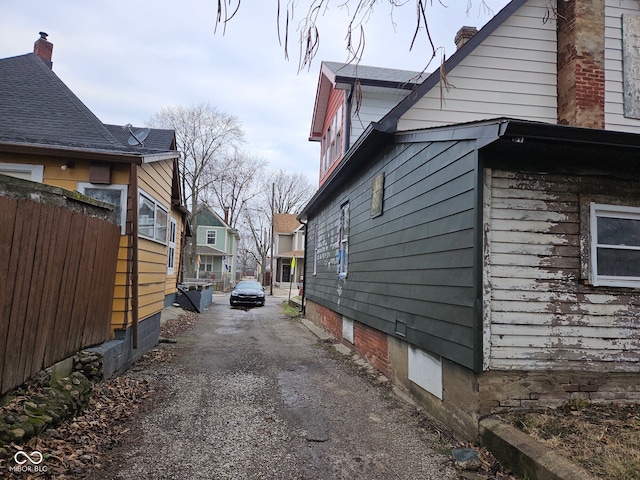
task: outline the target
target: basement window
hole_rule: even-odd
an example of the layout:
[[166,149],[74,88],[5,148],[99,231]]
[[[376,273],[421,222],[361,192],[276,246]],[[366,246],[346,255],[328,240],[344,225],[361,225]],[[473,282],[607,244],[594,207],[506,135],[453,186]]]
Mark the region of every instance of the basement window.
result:
[[87,182],[78,182],[77,190],[81,193],[97,200],[113,205],[116,217],[117,224],[121,229],[121,234],[125,235],[126,217],[127,191],[127,185],[104,185],[96,186]]
[[640,287],[640,208],[636,207],[600,204],[592,202],[590,206],[590,260],[591,282],[594,286]]

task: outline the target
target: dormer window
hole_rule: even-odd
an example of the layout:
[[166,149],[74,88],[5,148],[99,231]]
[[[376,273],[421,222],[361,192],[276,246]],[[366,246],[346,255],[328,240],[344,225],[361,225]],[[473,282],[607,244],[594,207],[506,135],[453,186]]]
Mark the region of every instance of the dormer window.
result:
[[342,105],[339,105],[325,133],[322,138],[321,165],[320,172],[323,177],[326,173],[336,161],[340,159],[342,152],[342,146],[343,112]]

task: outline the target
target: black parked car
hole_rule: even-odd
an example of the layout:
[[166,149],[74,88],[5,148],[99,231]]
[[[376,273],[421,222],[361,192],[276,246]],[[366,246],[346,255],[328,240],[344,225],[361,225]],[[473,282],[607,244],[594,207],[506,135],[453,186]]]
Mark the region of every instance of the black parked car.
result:
[[264,288],[258,281],[240,281],[235,287],[231,293],[230,300],[230,306],[242,305],[265,306],[265,293]]

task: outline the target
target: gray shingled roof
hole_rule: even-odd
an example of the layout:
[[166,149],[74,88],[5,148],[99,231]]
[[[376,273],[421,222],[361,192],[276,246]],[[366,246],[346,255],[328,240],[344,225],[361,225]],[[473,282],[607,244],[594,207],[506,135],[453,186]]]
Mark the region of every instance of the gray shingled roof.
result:
[[20,145],[98,151],[113,154],[140,154],[165,152],[171,149],[173,136],[169,141],[167,131],[160,131],[154,135],[150,145],[136,148],[127,145],[128,131],[124,141],[114,135],[82,102],[60,79],[42,59],[33,53],[0,59],[0,144]]
[[378,83],[399,84],[403,84],[407,83],[414,84],[425,79],[426,75],[416,71],[403,70],[359,65],[352,63],[347,64],[338,62],[324,61],[323,64],[337,77],[341,77],[360,80],[361,83],[366,84],[373,82]]
[[[175,149],[174,141],[175,137],[175,133],[174,130],[166,129],[151,129],[148,136],[143,142],[143,146],[135,149],[136,151],[140,149],[144,151],[149,150],[165,151]],[[128,145],[131,135],[129,129],[125,126],[105,124],[105,126],[110,133],[124,145]],[[143,128],[132,126],[131,129],[134,133]]]

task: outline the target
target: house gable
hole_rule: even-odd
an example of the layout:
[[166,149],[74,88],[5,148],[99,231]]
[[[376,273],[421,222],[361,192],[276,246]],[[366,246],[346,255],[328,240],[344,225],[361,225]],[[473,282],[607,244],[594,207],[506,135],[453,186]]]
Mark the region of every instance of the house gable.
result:
[[[637,17],[640,5],[637,0],[591,2],[589,8],[582,8],[579,2],[562,2],[562,8],[572,8],[557,18],[547,0],[514,0],[502,10],[448,60],[444,66],[449,89],[441,81],[440,72],[435,72],[410,95],[399,103],[379,122],[382,130],[393,132],[502,117],[640,133],[640,120],[628,115],[629,105],[625,105],[625,95],[637,81],[637,71],[630,66],[638,57],[632,46],[638,34],[630,27],[632,20],[626,23],[629,32],[625,33],[623,18]],[[566,54],[574,50],[574,45],[580,52],[576,55]],[[628,55],[626,69],[623,58]]]
[[357,140],[370,122],[376,122],[400,101],[408,95],[422,77],[420,72],[366,66],[333,62],[322,62],[320,76],[312,120],[310,140],[322,142],[320,166],[320,184],[324,183],[344,154]]
[[3,114],[0,118],[0,142],[4,144],[43,145],[50,147],[56,146],[77,149],[127,152],[127,150],[107,129],[100,121],[80,100],[51,70],[41,58],[31,53],[0,60],[0,96],[3,100]]
[[201,226],[224,227],[228,227],[224,223],[222,219],[209,208],[202,208],[193,215],[194,221],[197,225]]
[[556,62],[556,23],[553,18],[549,19],[549,6],[546,0],[512,1],[466,43],[445,63],[446,81],[450,86],[446,87],[441,80],[440,72],[436,71],[412,94],[389,113],[381,122],[387,128],[405,130],[503,117],[519,118],[529,120],[557,123]]

